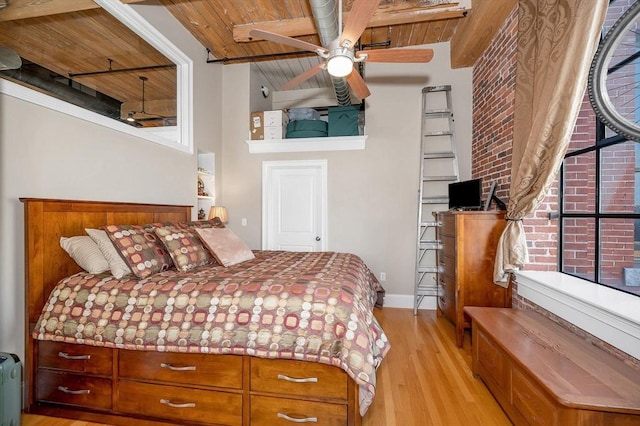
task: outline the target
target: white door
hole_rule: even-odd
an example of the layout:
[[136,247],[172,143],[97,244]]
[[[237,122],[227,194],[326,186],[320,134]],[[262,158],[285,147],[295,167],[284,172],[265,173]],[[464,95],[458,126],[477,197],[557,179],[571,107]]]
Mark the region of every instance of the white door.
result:
[[326,238],[327,186],[327,160],[307,160],[305,161],[273,161],[263,162],[263,219],[262,248],[268,250],[313,251],[323,251],[327,249]]

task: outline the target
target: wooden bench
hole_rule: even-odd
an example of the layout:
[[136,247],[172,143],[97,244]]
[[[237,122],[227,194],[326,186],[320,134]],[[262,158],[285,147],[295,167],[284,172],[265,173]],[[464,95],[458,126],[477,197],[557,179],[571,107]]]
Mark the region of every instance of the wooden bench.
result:
[[615,357],[596,347],[536,312],[505,308],[465,307],[464,311],[472,318],[472,363],[473,373],[481,378],[515,425],[590,425],[640,425],[640,372]]

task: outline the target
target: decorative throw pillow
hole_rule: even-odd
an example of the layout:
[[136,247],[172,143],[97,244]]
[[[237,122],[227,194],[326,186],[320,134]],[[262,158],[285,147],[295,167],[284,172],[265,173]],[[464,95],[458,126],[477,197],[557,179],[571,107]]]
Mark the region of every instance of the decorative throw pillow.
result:
[[213,259],[196,234],[188,229],[182,229],[176,226],[167,226],[163,227],[157,227],[154,231],[165,247],[177,269],[181,271],[187,271],[199,266],[211,263]]
[[239,237],[228,228],[221,228],[213,227],[211,228],[196,228],[195,230],[203,242],[219,263],[226,267],[256,258],[253,253]]
[[103,272],[109,270],[109,264],[100,250],[97,244],[88,236],[76,236],[72,237],[60,237],[60,245],[83,270],[92,274],[98,274]]
[[154,228],[164,226],[164,224],[147,224],[143,225],[108,225],[103,227],[118,252],[135,276],[141,278],[145,278],[156,273],[168,270],[172,265],[172,261],[164,246],[159,240],[154,232]]
[[185,222],[180,222],[176,224],[179,227],[184,229],[207,228],[216,227],[220,228],[224,228],[226,226],[221,222],[220,218],[217,217],[212,219],[206,220],[200,220]]
[[115,248],[112,242],[104,230],[87,228],[85,230],[89,236],[97,245],[100,251],[108,263],[112,275],[116,278],[120,279],[126,275],[130,275],[132,272],[131,270],[122,259]]

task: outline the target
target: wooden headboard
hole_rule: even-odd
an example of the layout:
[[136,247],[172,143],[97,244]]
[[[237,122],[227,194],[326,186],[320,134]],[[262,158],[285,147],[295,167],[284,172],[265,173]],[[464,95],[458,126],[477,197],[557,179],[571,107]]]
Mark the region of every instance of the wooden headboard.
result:
[[[20,198],[24,204],[25,248],[25,348],[27,356],[32,355],[33,342],[31,331],[40,314],[46,298],[60,279],[80,271],[76,264],[60,246],[60,237],[86,235],[84,228],[97,228],[110,224],[139,224],[169,221],[187,221],[191,219],[191,206],[85,201],[26,198]],[[26,362],[28,381],[33,377],[29,367],[34,363]]]

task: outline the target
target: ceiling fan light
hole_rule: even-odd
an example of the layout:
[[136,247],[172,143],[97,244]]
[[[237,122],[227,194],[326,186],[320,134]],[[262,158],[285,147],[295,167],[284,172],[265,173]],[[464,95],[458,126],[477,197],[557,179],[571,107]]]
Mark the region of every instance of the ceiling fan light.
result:
[[327,63],[327,69],[330,75],[337,77],[345,77],[351,73],[353,68],[353,62],[351,58],[347,56],[337,55],[330,58]]

